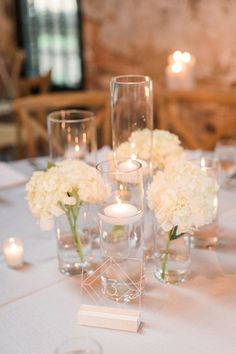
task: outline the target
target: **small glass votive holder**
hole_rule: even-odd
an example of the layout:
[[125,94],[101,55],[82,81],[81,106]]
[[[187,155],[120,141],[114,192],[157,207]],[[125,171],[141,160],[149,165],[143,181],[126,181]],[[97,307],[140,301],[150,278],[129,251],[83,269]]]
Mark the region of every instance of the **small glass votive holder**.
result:
[[226,139],[219,140],[216,145],[215,148],[215,155],[219,160],[221,168],[222,186],[227,189],[235,188],[236,186],[236,139],[228,138],[224,138]]
[[24,248],[23,241],[19,239],[11,237],[3,242],[3,251],[4,259],[7,265],[12,268],[17,268],[22,266],[24,262]]
[[91,217],[90,206],[88,203],[83,203],[80,207],[78,212],[77,219],[77,232],[79,235],[79,239],[82,252],[82,259],[80,253],[78,254],[74,241],[74,235],[71,229],[70,220],[64,213],[56,218],[55,219],[55,229],[57,238],[58,260],[58,268],[61,273],[68,276],[74,276],[79,275],[83,272],[85,273],[90,271],[91,267],[91,242],[90,221]]
[[75,338],[71,338],[64,341],[56,348],[55,353],[56,354],[70,354],[74,353],[85,354],[102,354],[103,352],[102,348],[100,344],[100,343],[93,339],[88,337],[73,337]]
[[155,257],[154,261],[155,265],[154,276],[160,281],[164,283],[173,284],[177,284],[183,282],[187,280],[191,272],[190,241],[189,234],[187,233],[176,239],[171,241],[167,249],[167,245],[169,242],[169,233],[162,230],[156,221],[154,229],[156,233],[155,252]]
[[[219,230],[218,219],[218,203],[219,203],[217,190],[215,197],[213,201],[214,213],[214,217],[213,221],[209,224],[203,226],[196,230],[193,235],[190,236],[190,244],[192,248],[203,248],[201,249],[215,248],[218,243]],[[220,167],[219,160],[215,157],[201,156],[201,157],[191,160],[194,163],[201,167],[201,169],[209,176],[216,180],[216,184],[220,185]]]

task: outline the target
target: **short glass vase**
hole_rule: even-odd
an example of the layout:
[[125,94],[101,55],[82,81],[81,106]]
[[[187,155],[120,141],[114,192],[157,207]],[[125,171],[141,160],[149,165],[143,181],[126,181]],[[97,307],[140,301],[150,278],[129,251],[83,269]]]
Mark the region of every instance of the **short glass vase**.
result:
[[[210,224],[204,225],[196,230],[190,238],[190,244],[192,248],[207,249],[213,249],[217,247],[219,243],[219,217],[218,213],[219,205],[219,197],[216,191],[215,197],[213,201],[214,214],[214,218]],[[199,166],[206,175],[214,179],[219,186],[220,184],[220,167],[219,160],[215,157],[202,156],[192,160],[193,163]]]
[[185,234],[178,238],[170,241],[169,238],[169,232],[165,232],[162,230],[158,230],[155,251],[155,269],[154,274],[157,279],[162,282],[171,284],[185,282],[190,274],[190,242],[189,235]]
[[56,229],[58,252],[58,266],[59,270],[62,274],[71,276],[80,274],[83,272],[88,272],[91,268],[91,264],[90,260],[91,254],[91,239],[89,223],[89,204],[84,204],[80,206],[78,214],[75,222],[73,225],[73,221],[69,220],[68,215],[64,214],[56,218]]

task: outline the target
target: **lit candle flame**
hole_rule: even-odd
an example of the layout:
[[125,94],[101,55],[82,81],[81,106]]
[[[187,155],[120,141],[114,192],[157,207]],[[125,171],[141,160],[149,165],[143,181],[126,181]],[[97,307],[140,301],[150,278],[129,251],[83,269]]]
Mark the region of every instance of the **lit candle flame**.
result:
[[176,62],[181,62],[182,60],[182,52],[178,50],[179,51],[175,51],[172,56],[173,56],[173,60]]
[[187,64],[188,63],[191,61],[191,54],[187,52],[183,52],[185,53],[182,53],[182,61]]
[[75,152],[78,153],[80,151],[80,147],[77,143],[75,146]]
[[181,63],[173,63],[171,66],[171,68],[172,72],[176,73],[180,73],[183,69],[183,65],[182,67]]

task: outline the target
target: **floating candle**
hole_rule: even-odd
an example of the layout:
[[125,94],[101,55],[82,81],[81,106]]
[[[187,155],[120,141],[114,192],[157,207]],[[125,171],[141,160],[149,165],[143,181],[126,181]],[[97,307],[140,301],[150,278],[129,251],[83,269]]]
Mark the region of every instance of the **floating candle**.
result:
[[115,203],[105,207],[103,211],[103,214],[99,213],[100,219],[109,224],[118,225],[125,225],[132,224],[136,222],[142,218],[142,212],[138,210],[136,206],[126,203]]
[[129,160],[123,161],[118,164],[118,167],[119,171],[123,172],[127,172],[134,171],[137,169],[137,164],[135,164],[130,158]]
[[118,167],[119,171],[124,172],[131,172],[137,170],[137,164],[135,164],[135,161],[139,162],[141,165],[141,171],[143,176],[144,176],[148,175],[150,171],[148,162],[144,160],[140,159],[132,159],[132,158],[126,161],[123,161],[118,164]]
[[141,169],[143,177],[147,176],[150,172],[149,163],[147,161],[140,159],[135,160],[138,161],[140,164],[141,162],[142,168],[143,169]]

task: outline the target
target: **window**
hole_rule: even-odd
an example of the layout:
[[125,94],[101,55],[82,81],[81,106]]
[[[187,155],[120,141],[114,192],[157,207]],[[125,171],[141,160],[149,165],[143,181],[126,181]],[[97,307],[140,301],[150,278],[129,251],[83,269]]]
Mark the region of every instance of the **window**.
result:
[[50,68],[52,71],[52,82],[54,87],[75,89],[82,87],[82,64],[81,41],[81,30],[79,1],[73,0],[16,0],[19,34],[19,41],[26,53],[25,76],[31,76],[45,74]]

